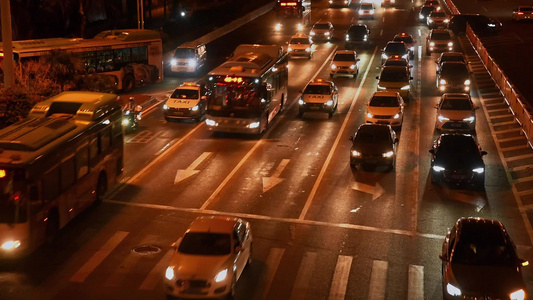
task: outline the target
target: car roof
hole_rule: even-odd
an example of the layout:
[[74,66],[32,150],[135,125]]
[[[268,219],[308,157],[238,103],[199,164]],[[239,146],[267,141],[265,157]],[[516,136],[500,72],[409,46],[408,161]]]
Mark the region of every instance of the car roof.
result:
[[313,25],[320,24],[328,24],[328,25],[332,23],[328,21],[318,20],[320,21],[318,21]]
[[477,143],[471,134],[453,133],[445,133],[440,135],[441,142],[446,142],[450,141],[451,142],[458,140],[459,141],[474,141],[477,146]]
[[396,72],[401,72],[405,73],[407,69],[407,66],[400,66],[394,65],[390,65],[388,66],[384,66],[381,72],[386,69],[386,70]]
[[466,64],[464,62],[458,61],[444,61],[443,63],[442,61],[441,68],[443,68],[444,66],[459,65],[464,65],[466,68]]
[[239,218],[219,216],[202,216],[197,218],[192,222],[187,231],[190,232],[205,232],[222,233],[226,233],[230,234],[233,230],[236,223],[240,221]]
[[391,129],[390,125],[386,124],[374,124],[367,123],[360,125],[357,130],[357,132],[383,132],[381,131],[389,132],[390,134]]
[[309,36],[303,33],[299,33],[294,35],[290,38],[292,39],[293,38],[309,38]]
[[444,93],[441,98],[444,99],[458,99],[471,100],[471,96],[465,93]]
[[452,32],[448,29],[441,28],[437,28],[435,29],[431,29],[431,32],[429,33],[450,33]]
[[367,28],[369,27],[365,24],[351,24],[349,28],[362,27]]
[[327,79],[318,78],[314,78],[307,84],[310,85],[328,85],[328,86],[332,84],[332,81],[326,80]]
[[[469,238],[471,236],[479,237],[480,231],[485,229],[493,234],[501,233],[502,235],[500,237],[502,242],[510,243],[511,241],[510,237],[507,233],[506,229],[500,221],[489,219],[473,217],[464,217],[459,219],[456,223],[456,227],[458,232],[460,232],[460,236],[459,239],[465,238]],[[493,237],[496,238],[496,236]]]
[[398,92],[392,92],[382,91],[378,91],[374,93],[372,97],[376,96],[387,97],[396,97],[398,96]]
[[335,55],[338,54],[352,54],[356,55],[356,52],[353,50],[337,50],[335,54]]
[[359,5],[363,6],[361,5],[372,5],[373,7],[373,3],[369,2],[363,2]]

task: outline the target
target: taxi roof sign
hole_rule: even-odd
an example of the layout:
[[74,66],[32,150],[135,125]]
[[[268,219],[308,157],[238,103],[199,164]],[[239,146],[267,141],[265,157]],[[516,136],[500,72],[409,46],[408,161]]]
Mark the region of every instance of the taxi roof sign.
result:
[[198,86],[198,84],[194,82],[185,82],[180,86]]

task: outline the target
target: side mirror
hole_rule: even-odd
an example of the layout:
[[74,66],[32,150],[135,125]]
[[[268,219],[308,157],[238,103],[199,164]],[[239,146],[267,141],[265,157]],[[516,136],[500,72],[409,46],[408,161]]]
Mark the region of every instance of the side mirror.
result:
[[393,142],[395,143],[395,144],[399,142],[399,138],[396,137]]
[[177,250],[177,244],[178,246],[177,242],[173,242],[170,247],[171,249],[176,250]]
[[434,154],[435,154],[435,150],[433,148],[429,150],[429,153]]
[[481,156],[487,155],[488,154],[487,151],[481,151]]
[[297,91],[301,94],[303,94],[303,91],[301,90]]
[[168,92],[165,96],[167,97],[165,98],[170,98],[171,94],[169,93]]
[[207,98],[207,96],[203,95],[202,97],[201,95],[201,100],[206,100]]
[[477,106],[474,106],[475,111],[476,110],[480,108],[480,107],[476,105]]
[[353,141],[354,137],[352,136],[350,136],[349,139],[351,141]]
[[439,104],[438,103],[433,106],[436,108],[438,108]]
[[379,80],[379,76],[375,76],[377,77],[375,78]]
[[235,247],[235,252],[242,252],[244,250],[242,246],[238,245],[236,246]]
[[440,254],[439,257],[442,261],[448,261],[448,259],[446,255]]

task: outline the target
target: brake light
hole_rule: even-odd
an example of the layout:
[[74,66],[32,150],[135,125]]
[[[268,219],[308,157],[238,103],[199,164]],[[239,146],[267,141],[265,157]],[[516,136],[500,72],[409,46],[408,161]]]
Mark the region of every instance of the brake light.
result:
[[6,171],[4,169],[0,169],[0,178],[4,178],[6,175]]

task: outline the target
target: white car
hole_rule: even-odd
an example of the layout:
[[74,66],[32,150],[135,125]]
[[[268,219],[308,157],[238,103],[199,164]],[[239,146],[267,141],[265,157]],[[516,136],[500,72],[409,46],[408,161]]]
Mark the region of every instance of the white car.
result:
[[207,92],[203,86],[193,82],[185,82],[175,89],[163,106],[163,113],[166,120],[169,121],[172,119],[193,119],[199,122],[204,117],[206,110],[206,96]]
[[251,263],[252,255],[252,232],[248,222],[238,218],[218,216],[214,217],[201,216],[194,220],[182,238],[172,245],[175,250],[166,269],[164,282],[166,294],[171,297],[186,298],[221,298],[234,295],[236,283],[242,274],[245,267]]
[[303,57],[307,57],[309,60],[312,56],[312,49],[313,43],[309,36],[300,33],[296,35],[292,36],[291,40],[289,41],[287,51],[290,58],[298,56]]
[[365,18],[367,18],[374,19],[375,9],[374,4],[370,2],[362,2],[360,5],[359,11],[358,11],[360,19]]
[[379,91],[396,92],[400,94],[402,98],[408,100],[410,97],[410,82],[413,78],[410,76],[410,72],[409,67],[403,66],[384,66],[381,71],[380,75],[375,77],[378,79],[378,87],[377,87]]
[[330,77],[345,75],[351,76],[356,79],[358,72],[358,63],[360,59],[357,56],[356,52],[352,50],[338,50],[335,54],[331,62],[330,67]]
[[445,28],[449,22],[450,18],[449,17],[445,12],[441,11],[434,11],[429,14],[427,18],[427,24],[430,29],[442,27]]
[[298,102],[299,104],[299,117],[302,117],[305,112],[328,112],[330,119],[337,109],[338,103],[338,89],[334,83],[334,82],[319,78],[315,78],[309,82],[305,88],[301,93],[302,95]]
[[436,118],[435,129],[438,131],[464,131],[474,133],[476,121],[475,111],[480,108],[472,102],[470,95],[463,93],[447,93],[443,94],[439,103],[435,105],[436,109]]
[[400,129],[403,122],[403,115],[404,101],[398,92],[375,92],[370,101],[366,103],[367,107],[365,115],[365,123],[380,124],[387,124],[393,127]]
[[334,28],[331,22],[325,21],[317,21],[313,26],[310,31],[309,35],[314,42],[319,40],[324,41],[329,41],[333,39],[334,35]]

